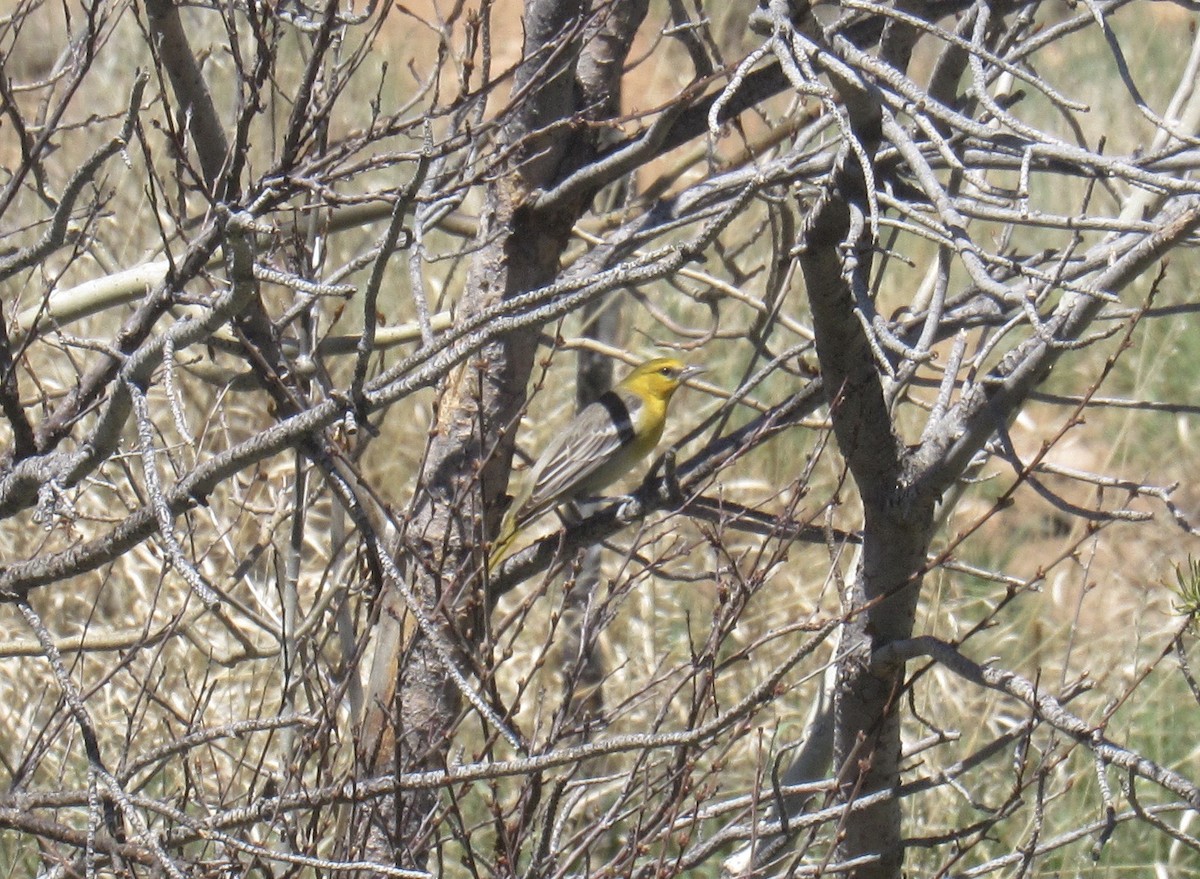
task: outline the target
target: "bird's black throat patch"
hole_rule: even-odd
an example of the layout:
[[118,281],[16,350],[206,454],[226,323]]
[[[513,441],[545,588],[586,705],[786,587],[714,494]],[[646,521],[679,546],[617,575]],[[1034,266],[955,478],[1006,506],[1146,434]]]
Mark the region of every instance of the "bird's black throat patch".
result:
[[608,413],[620,439],[620,444],[623,446],[633,441],[635,437],[635,432],[630,412],[627,406],[618,393],[610,389],[601,395],[596,402],[605,408]]

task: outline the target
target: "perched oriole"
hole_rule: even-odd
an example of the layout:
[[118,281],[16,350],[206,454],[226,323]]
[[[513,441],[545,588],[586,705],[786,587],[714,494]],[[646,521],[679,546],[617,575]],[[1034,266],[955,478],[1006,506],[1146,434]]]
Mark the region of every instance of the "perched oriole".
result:
[[513,542],[527,524],[549,510],[570,501],[591,497],[633,468],[656,447],[664,431],[669,401],[684,380],[703,371],[700,367],[689,367],[674,358],[655,358],[636,367],[618,385],[581,410],[564,430],[555,436],[537,458],[521,492],[514,498],[492,547],[489,568],[494,569],[507,555]]

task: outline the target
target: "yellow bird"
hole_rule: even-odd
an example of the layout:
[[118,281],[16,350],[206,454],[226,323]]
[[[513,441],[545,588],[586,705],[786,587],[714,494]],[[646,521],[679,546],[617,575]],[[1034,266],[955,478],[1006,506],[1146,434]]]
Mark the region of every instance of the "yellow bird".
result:
[[573,500],[590,498],[632,469],[656,447],[664,431],[668,405],[675,392],[686,379],[704,371],[702,367],[686,366],[676,358],[655,358],[636,367],[618,385],[584,408],[543,450],[532,467],[523,490],[515,497],[492,547],[488,570],[493,570],[507,555],[512,543],[526,525],[549,510]]

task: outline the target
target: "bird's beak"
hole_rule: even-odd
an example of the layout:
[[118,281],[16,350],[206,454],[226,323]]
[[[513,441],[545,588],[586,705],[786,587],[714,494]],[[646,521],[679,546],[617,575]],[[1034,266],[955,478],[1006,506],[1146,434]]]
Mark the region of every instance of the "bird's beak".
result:
[[703,366],[686,366],[680,374],[680,381],[684,381],[707,371]]

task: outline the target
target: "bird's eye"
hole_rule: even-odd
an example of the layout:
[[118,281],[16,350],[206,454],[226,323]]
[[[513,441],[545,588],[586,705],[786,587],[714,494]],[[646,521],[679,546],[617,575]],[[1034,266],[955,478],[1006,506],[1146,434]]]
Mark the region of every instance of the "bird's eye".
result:
[[672,375],[673,371],[672,367],[668,366],[665,366],[660,369],[660,373],[664,376],[670,377]]

